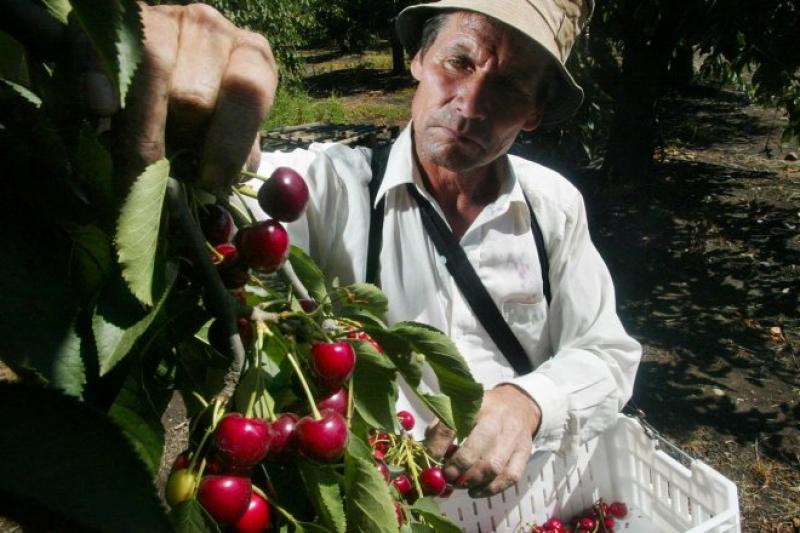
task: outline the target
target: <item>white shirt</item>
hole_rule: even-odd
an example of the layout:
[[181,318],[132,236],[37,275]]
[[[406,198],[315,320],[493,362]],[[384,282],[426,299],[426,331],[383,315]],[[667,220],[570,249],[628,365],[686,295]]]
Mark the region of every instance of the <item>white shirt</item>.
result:
[[[404,184],[412,182],[446,220],[436,202],[423,186],[412,159],[410,126],[394,142],[377,200],[386,196],[380,276],[381,287],[389,299],[388,323],[406,320],[423,322],[442,330],[454,341],[476,379],[488,389],[502,383],[513,383],[528,393],[540,406],[543,418],[533,448],[540,450],[560,450],[590,439],[609,426],[630,396],[641,353],[640,345],[626,334],[616,313],[614,288],[606,266],[590,240],[583,200],[577,189],[556,172],[521,158],[506,155],[495,163],[504,180],[498,198],[484,208],[460,240],[466,255],[529,356],[535,371],[518,377],[474,316],[424,230],[417,206]],[[287,225],[292,242],[308,251],[330,280],[338,278],[342,284],[364,281],[370,214],[368,184],[371,178],[371,150],[335,144],[313,144],[306,150],[264,153],[258,173],[266,177],[278,166],[290,166],[305,177],[311,194],[305,217]],[[542,277],[523,188],[541,226],[549,260],[552,300],[549,309],[543,295]],[[418,438],[431,418],[430,413],[401,388],[400,408],[411,410],[417,419]],[[431,370],[423,375],[423,385],[435,391],[438,385]],[[267,218],[254,200],[247,203],[257,216]],[[261,183],[252,179],[248,184],[256,189]]]

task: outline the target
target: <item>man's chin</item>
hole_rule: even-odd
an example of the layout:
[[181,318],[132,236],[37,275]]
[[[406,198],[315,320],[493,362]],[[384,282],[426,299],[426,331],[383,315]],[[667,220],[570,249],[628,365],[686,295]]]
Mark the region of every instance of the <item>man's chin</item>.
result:
[[481,166],[482,154],[476,154],[471,150],[464,150],[456,144],[447,143],[447,145],[437,144],[418,147],[418,153],[421,159],[428,161],[433,164],[447,169],[456,172],[466,171]]

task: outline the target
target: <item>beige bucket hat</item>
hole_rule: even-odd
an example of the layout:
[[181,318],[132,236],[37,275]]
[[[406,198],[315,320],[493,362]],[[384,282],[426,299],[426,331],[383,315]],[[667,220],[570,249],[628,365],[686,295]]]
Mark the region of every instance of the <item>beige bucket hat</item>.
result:
[[414,5],[404,9],[397,18],[396,26],[400,40],[408,50],[416,50],[421,38],[423,25],[426,19],[444,10],[466,10],[484,14],[517,29],[537,43],[553,61],[558,77],[557,84],[553,91],[552,98],[544,112],[542,125],[553,125],[570,118],[582,104],[584,92],[567,70],[565,64],[575,40],[591,15],[594,7],[594,0],[441,0],[434,2]]

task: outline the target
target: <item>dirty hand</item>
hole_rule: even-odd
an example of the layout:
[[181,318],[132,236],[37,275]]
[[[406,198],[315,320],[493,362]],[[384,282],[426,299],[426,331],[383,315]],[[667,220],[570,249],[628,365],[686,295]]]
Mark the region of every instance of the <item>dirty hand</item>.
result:
[[[464,443],[443,467],[446,478],[458,488],[469,488],[471,497],[484,497],[499,493],[520,480],[530,456],[533,438],[538,430],[541,414],[538,404],[520,389],[513,385],[504,384],[485,392],[475,426]],[[434,457],[442,457],[455,437],[454,432],[436,420],[426,431],[426,445]]]
[[[257,131],[272,104],[278,78],[276,65],[268,41],[260,35],[239,29],[211,7],[201,4],[182,6],[149,6],[139,3],[145,36],[143,57],[135,76],[123,113],[115,118],[114,126],[116,150],[122,178],[130,181],[147,165],[165,156],[167,142],[173,148],[189,150],[198,156],[199,185],[215,190],[236,180],[245,161],[250,167],[258,161]],[[111,86],[96,70],[82,77],[86,107],[102,114],[113,114],[117,107]]]

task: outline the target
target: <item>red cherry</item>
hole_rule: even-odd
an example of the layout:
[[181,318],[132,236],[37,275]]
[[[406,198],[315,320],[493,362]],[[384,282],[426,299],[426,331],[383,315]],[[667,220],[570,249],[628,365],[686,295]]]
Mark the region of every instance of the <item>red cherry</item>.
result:
[[289,255],[289,236],[285,229],[278,221],[268,219],[242,229],[237,236],[237,246],[246,264],[253,268],[259,269],[267,273],[274,272],[279,269]]
[[303,298],[298,300],[298,302],[303,311],[307,313],[311,313],[317,309],[317,303],[312,299]]
[[378,470],[381,474],[387,483],[390,481],[390,472],[387,466],[384,462],[380,461],[377,461],[376,464]]
[[285,457],[293,448],[295,433],[295,429],[298,419],[297,415],[291,412],[287,412],[280,415],[272,425],[272,437],[267,457],[271,460],[279,460]]
[[244,477],[224,475],[211,475],[203,478],[198,489],[198,501],[218,523],[225,525],[234,524],[247,510],[251,499],[252,487],[250,479]]
[[435,466],[422,469],[420,476],[420,483],[425,494],[434,495],[439,495],[444,492],[447,483],[441,468]]
[[616,518],[624,518],[628,515],[628,510],[626,504],[622,502],[615,502],[609,505],[609,514]]
[[351,345],[343,340],[336,342],[317,342],[312,345],[312,366],[319,382],[325,389],[332,390],[341,387],[351,376],[355,367],[355,353]]
[[399,525],[402,526],[405,522],[405,514],[403,510],[402,505],[398,502],[395,501],[394,504],[397,520]]
[[208,204],[200,208],[198,215],[201,229],[207,240],[214,246],[220,244],[229,242],[233,236],[235,229],[234,221],[230,213],[224,208],[215,204]]
[[372,435],[368,437],[369,442],[375,450],[379,451],[384,453],[387,452],[390,446],[390,443],[388,433],[380,432],[375,435]]
[[459,447],[456,443],[451,443],[448,447],[445,453],[444,458],[444,459],[448,459],[450,458],[458,451]]
[[605,517],[603,521],[606,529],[612,529],[616,526],[615,520],[611,517]]
[[297,444],[299,452],[307,458],[323,462],[334,462],[342,456],[348,441],[348,430],[347,423],[342,415],[330,409],[321,412],[322,418],[317,420],[310,416],[303,417],[297,422],[295,431]]
[[393,479],[391,483],[398,491],[402,497],[406,497],[412,492],[413,488],[412,482],[409,477],[405,474],[401,474]]
[[383,460],[385,456],[385,452],[381,450],[377,449],[373,450],[373,456],[377,461],[381,461]]
[[224,416],[217,427],[214,434],[214,442],[219,455],[226,467],[241,468],[248,468],[260,462],[267,454],[271,438],[270,426],[268,422],[255,418],[246,418],[238,413],[231,413]]
[[298,219],[305,209],[310,194],[305,180],[294,170],[288,167],[277,167],[269,178],[262,184],[258,192],[258,201],[260,206],[271,218],[285,222],[290,222]]
[[321,400],[317,402],[317,406],[320,411],[327,409],[331,409],[337,412],[343,416],[346,416],[347,412],[348,398],[348,393],[346,388],[340,388],[339,389],[323,396]]
[[218,273],[226,288],[234,290],[239,289],[245,285],[249,279],[249,273],[247,267],[240,258],[239,252],[234,244],[226,243],[215,246],[216,253],[209,254],[212,261],[216,266]]
[[407,431],[411,431],[414,427],[415,423],[415,419],[412,413],[408,411],[402,410],[397,413],[397,417],[399,420],[402,427]]
[[587,516],[580,519],[579,524],[580,527],[586,529],[590,530],[594,530],[594,529],[596,525],[596,520],[593,518]]
[[190,463],[189,451],[185,450],[178,455],[175,459],[172,466],[171,470],[172,472],[188,468]]
[[555,517],[552,517],[546,521],[543,525],[544,528],[548,528],[557,531],[564,531],[564,526],[563,522],[559,519]]
[[234,533],[261,533],[265,531],[269,528],[271,520],[271,509],[268,502],[256,492],[252,492],[251,498],[247,509],[240,519],[235,523],[231,531]]

